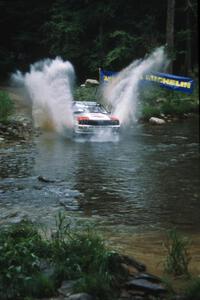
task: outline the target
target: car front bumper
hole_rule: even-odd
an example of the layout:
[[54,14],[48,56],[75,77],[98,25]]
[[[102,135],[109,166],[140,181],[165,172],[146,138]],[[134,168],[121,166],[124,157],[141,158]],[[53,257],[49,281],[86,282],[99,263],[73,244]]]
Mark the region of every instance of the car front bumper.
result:
[[77,134],[86,134],[84,135],[91,134],[100,134],[106,132],[115,133],[119,133],[120,127],[120,125],[114,125],[108,126],[110,125],[105,126],[101,126],[85,125],[76,125],[74,128],[74,133]]

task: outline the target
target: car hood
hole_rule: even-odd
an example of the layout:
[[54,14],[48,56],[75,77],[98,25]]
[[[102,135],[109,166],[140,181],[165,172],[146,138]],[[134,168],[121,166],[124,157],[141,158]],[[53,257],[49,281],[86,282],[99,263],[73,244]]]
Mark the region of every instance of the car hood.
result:
[[110,115],[98,113],[88,113],[84,114],[80,114],[79,116],[88,117],[89,120],[111,120],[111,117],[113,116]]

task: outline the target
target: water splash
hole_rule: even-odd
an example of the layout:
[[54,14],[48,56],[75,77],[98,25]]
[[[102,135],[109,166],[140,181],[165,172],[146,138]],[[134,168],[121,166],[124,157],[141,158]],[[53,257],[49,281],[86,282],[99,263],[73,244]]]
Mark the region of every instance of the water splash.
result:
[[141,79],[144,74],[151,71],[155,71],[166,68],[168,61],[164,51],[164,47],[159,47],[161,48],[156,49],[153,53],[144,59],[135,61],[128,66],[120,72],[119,72],[117,76],[106,85],[104,85],[103,91],[103,95],[104,101],[107,105],[111,107],[112,113],[118,117],[122,125],[127,125],[132,121],[136,121],[137,106],[139,98],[139,84]]
[[30,72],[23,74],[19,71],[12,75],[12,80],[16,83],[23,84],[30,96],[32,104],[32,113],[35,125],[44,129],[54,130],[58,132],[62,133],[64,129],[72,129],[73,127],[72,100],[73,102],[72,89],[75,76],[74,69],[71,63],[67,61],[65,63],[61,58],[57,58],[53,60],[49,59],[44,60],[31,65]]
[[[53,130],[71,137],[72,130],[74,125],[72,107],[73,96],[72,92],[75,76],[74,69],[71,63],[67,61],[65,63],[60,57],[53,60],[49,59],[44,60],[31,65],[30,71],[24,74],[18,71],[12,76],[14,82],[24,86],[30,95],[32,107],[32,113],[35,125],[44,129]],[[105,101],[111,108],[112,113],[118,117],[122,125],[128,125],[132,120],[136,122],[136,114],[139,97],[139,83],[142,76],[146,73],[164,68],[168,62],[164,52],[164,46],[157,49],[150,55],[144,59],[135,61],[123,70],[110,82],[106,86],[103,90],[103,96]],[[103,132],[102,134],[91,138],[100,141],[105,141],[114,139],[112,134]]]
[[96,143],[105,143],[110,142],[115,143],[120,141],[119,134],[115,133],[113,133],[112,129],[104,128],[106,129],[102,129],[97,133],[92,134],[84,137],[82,136],[77,136],[75,137],[75,141],[81,143],[89,142]]

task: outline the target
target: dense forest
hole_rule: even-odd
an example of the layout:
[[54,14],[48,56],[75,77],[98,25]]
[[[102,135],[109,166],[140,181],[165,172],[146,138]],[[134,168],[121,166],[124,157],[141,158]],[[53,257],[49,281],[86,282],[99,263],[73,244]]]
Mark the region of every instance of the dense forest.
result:
[[[65,60],[71,61],[75,68],[78,79],[83,80],[87,77],[98,78],[98,67],[115,71],[119,71],[137,58],[142,58],[157,46],[166,45],[170,46],[170,54],[173,64],[172,72],[177,75],[192,75],[198,78],[198,29],[197,0],[153,0],[149,1],[123,0],[47,0],[40,1],[36,0],[0,0],[0,34],[1,38],[0,49],[0,76],[2,81],[6,80],[11,72],[17,69],[27,70],[30,64],[41,59],[60,56]],[[170,40],[171,45],[167,44]]]

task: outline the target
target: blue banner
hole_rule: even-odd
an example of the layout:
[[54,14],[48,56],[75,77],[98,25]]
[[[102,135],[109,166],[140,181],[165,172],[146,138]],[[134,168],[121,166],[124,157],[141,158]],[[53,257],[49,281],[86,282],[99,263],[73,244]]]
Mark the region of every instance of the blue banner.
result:
[[115,76],[119,73],[117,72],[110,71],[99,69],[100,83],[103,83],[107,82],[113,78],[113,76]]
[[176,75],[160,73],[156,72],[156,73],[147,74],[143,76],[143,80],[145,81],[154,82],[158,84],[162,87],[172,90],[176,91],[180,91],[186,93],[193,93],[194,81],[192,78],[188,77],[176,76]]
[[[180,91],[184,93],[189,93],[190,95],[193,91],[194,85],[194,81],[192,78],[188,77],[177,76],[175,75],[156,72],[155,73],[145,74],[141,80],[144,82],[156,83],[165,88],[176,91]],[[102,70],[101,68],[99,71],[100,78],[100,82],[103,83],[107,82],[112,79],[112,77],[117,75],[118,73],[117,72]]]

